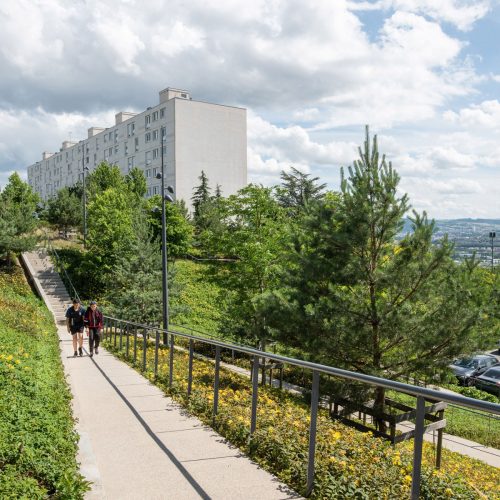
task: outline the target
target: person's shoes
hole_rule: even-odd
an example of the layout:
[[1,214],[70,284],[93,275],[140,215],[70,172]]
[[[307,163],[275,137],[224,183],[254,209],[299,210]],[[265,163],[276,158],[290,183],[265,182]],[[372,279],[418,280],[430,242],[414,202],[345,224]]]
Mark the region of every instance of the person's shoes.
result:
[[95,353],[96,355],[99,354],[98,349],[97,347],[95,350]]
[[93,353],[91,350],[89,355],[92,359],[93,356]]
[[79,355],[82,356],[83,356],[83,352],[82,347],[79,347]]
[[77,351],[74,351],[74,357],[77,357]]

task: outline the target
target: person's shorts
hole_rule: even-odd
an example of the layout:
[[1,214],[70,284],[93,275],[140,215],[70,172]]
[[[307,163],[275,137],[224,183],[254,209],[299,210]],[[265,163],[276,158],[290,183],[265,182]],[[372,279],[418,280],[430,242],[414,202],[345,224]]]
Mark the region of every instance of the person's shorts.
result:
[[71,334],[74,335],[77,333],[83,333],[84,329],[83,325],[82,327],[75,327],[77,328],[71,327],[70,330]]

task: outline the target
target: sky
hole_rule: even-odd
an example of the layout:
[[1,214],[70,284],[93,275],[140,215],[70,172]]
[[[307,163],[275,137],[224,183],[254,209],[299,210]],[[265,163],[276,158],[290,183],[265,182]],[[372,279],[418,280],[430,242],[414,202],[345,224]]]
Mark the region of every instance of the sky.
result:
[[248,181],[271,186],[279,182],[280,172],[293,166],[325,181],[330,189],[339,189],[341,167],[349,167],[358,156],[357,148],[364,142],[365,124],[378,136],[379,147],[401,177],[400,192],[408,193],[412,207],[435,218],[500,218],[500,0],[251,0],[156,0],[1,0],[0,15],[0,187],[14,170],[26,178],[26,167],[41,159],[42,151],[57,151],[64,139],[81,140],[90,126],[112,126],[116,111],[141,111],[158,102],[158,91],[167,87],[187,89],[196,100],[246,107],[248,111]]

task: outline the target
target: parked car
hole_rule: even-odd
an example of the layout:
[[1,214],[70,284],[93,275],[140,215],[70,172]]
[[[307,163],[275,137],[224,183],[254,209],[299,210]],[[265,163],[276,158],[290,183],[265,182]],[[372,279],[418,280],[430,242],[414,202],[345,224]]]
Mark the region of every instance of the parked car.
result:
[[459,384],[469,386],[474,385],[474,381],[473,378],[480,375],[493,366],[497,364],[500,364],[498,360],[495,356],[488,354],[481,354],[470,357],[466,357],[454,360],[452,364],[449,366],[458,380]]
[[474,381],[477,388],[485,391],[490,392],[496,395],[500,398],[500,363],[487,370],[482,374],[476,377]]

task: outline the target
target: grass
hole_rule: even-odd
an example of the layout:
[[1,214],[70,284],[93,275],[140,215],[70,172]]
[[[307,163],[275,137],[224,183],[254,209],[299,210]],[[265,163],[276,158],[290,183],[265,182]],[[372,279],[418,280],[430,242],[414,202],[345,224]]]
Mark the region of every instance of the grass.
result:
[[[193,367],[193,384],[191,397],[187,397],[188,359],[186,352],[176,350],[174,358],[174,375],[172,388],[168,383],[168,349],[162,348],[159,355],[159,376],[155,381],[153,372],[154,350],[148,349],[145,375],[205,423],[214,427],[217,431],[263,467],[303,495],[306,477],[309,418],[309,407],[303,400],[285,392],[267,387],[259,387],[259,396],[256,433],[249,437],[251,399],[251,386],[248,379],[222,368],[220,376],[219,409],[216,419],[212,418],[214,365],[206,360],[195,359]],[[408,498],[411,481],[413,442],[402,443],[393,449],[387,442],[375,438],[369,433],[362,433],[331,420],[325,411],[320,411],[318,422],[318,436],[316,458],[316,484],[312,497],[316,499],[365,498]],[[500,498],[497,469],[481,462],[443,449],[443,464],[440,472],[433,468],[435,450],[431,444],[425,442],[421,499],[465,498]],[[118,357],[128,362],[139,371],[142,363],[142,342],[138,342],[137,363],[125,356],[125,349],[112,349],[113,342],[106,341],[107,347]]]
[[82,499],[89,485],[79,473],[76,458],[78,436],[75,432],[70,403],[71,396],[65,380],[59,353],[59,345],[53,318],[42,302],[35,297],[26,282],[20,268],[16,267],[9,269],[0,267],[0,499]]

